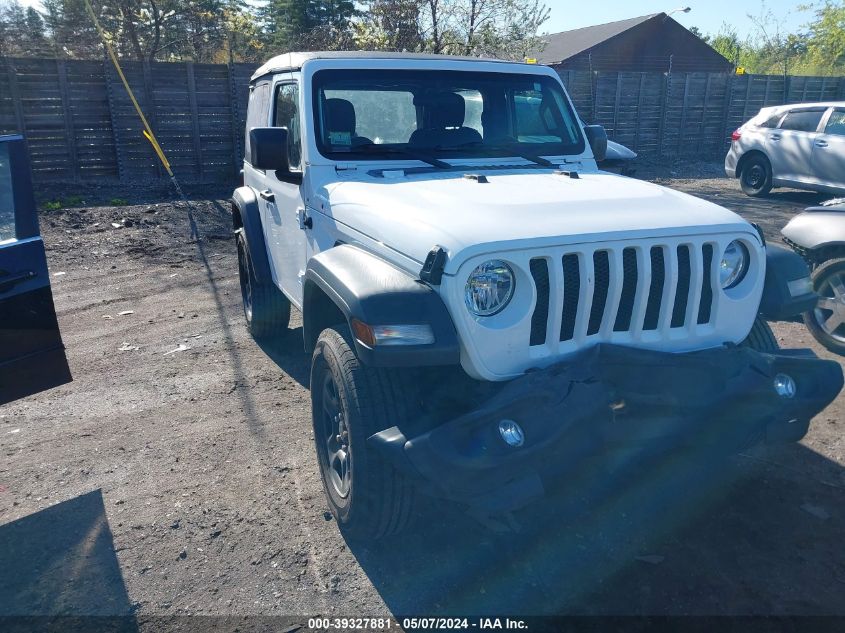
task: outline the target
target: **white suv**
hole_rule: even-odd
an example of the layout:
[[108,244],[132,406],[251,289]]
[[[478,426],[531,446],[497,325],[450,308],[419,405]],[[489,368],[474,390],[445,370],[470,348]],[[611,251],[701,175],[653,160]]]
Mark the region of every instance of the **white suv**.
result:
[[739,178],[742,189],[748,196],[765,196],[773,187],[784,186],[830,193],[845,193],[845,102],[799,104],[763,108],[755,117],[733,132],[731,146],[725,160],[725,170],[728,177]]
[[786,249],[767,249],[758,229],[725,209],[684,194],[597,170],[607,139],[600,126],[582,127],[559,77],[551,68],[516,63],[422,55],[362,53],[291,53],[271,59],[251,78],[243,185],[233,193],[233,210],[246,321],[255,337],[279,337],[287,330],[291,304],[302,312],[304,346],[312,353],[311,396],[316,451],[330,508],[345,531],[372,539],[399,530],[408,520],[417,491],[460,501],[483,513],[510,511],[540,496],[566,470],[615,446],[675,449],[690,441],[732,450],[760,440],[797,440],[805,434],[810,418],[832,400],[843,384],[840,365],[808,355],[782,355],[760,312],[796,315],[814,303],[803,260]]

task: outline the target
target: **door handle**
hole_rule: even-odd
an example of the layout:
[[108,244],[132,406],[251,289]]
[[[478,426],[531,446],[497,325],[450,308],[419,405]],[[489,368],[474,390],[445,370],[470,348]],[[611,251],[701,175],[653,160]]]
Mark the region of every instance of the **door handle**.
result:
[[0,277],[0,292],[6,291],[19,284],[29,280],[37,276],[37,274],[33,271],[26,271],[21,273],[11,274],[7,273]]
[[825,141],[820,140],[815,142],[817,147],[824,148],[828,146],[828,143]]
[[260,192],[259,196],[266,201],[271,202],[275,201],[275,196],[271,189],[267,189]]
[[781,136],[776,134],[772,134],[770,137],[770,140],[775,141],[779,141],[781,138]]

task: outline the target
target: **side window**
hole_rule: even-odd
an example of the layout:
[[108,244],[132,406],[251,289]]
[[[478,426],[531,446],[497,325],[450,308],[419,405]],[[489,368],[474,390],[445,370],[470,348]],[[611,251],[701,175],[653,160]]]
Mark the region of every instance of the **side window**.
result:
[[804,111],[795,111],[788,113],[781,123],[780,129],[807,132],[815,132],[825,110],[818,110],[808,111]]
[[845,136],[845,109],[835,109],[831,114],[824,130],[826,134]]
[[9,152],[9,148],[7,143],[0,143],[0,242],[16,239],[14,202],[12,184],[11,166]]
[[245,155],[248,161],[250,154],[249,133],[250,129],[257,127],[266,127],[269,101],[269,92],[270,84],[266,82],[255,86],[250,94],[248,105],[246,124]]
[[298,85],[290,83],[277,86],[276,90],[274,110],[273,125],[277,127],[286,127],[288,131],[288,157],[291,170],[301,170],[301,129],[299,112]]

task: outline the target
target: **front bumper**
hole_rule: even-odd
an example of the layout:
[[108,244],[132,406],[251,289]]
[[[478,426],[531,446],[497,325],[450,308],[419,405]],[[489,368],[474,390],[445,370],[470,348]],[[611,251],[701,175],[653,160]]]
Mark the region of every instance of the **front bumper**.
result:
[[[368,438],[371,444],[429,493],[493,511],[513,510],[544,494],[544,483],[555,477],[553,465],[565,465],[568,470],[615,448],[670,452],[694,444],[726,455],[762,441],[780,442],[799,441],[807,432],[809,421],[835,398],[844,384],[840,364],[817,358],[810,350],[781,350],[774,355],[734,346],[677,354],[601,344],[582,351],[565,363],[529,373],[510,382],[480,407],[414,437],[407,438],[399,427],[391,427]],[[516,449],[504,443],[497,430],[500,420],[514,420],[524,429],[524,444]],[[797,388],[791,399],[777,395],[772,382],[779,373],[793,377]]]

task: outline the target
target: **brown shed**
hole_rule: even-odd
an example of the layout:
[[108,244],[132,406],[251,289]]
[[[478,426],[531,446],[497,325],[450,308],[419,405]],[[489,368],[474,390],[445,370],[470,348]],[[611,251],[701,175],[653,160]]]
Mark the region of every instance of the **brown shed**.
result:
[[648,72],[733,72],[733,64],[696,35],[664,13],[659,13],[552,34],[545,36],[546,45],[543,51],[535,55],[539,62],[563,70],[619,71]]

